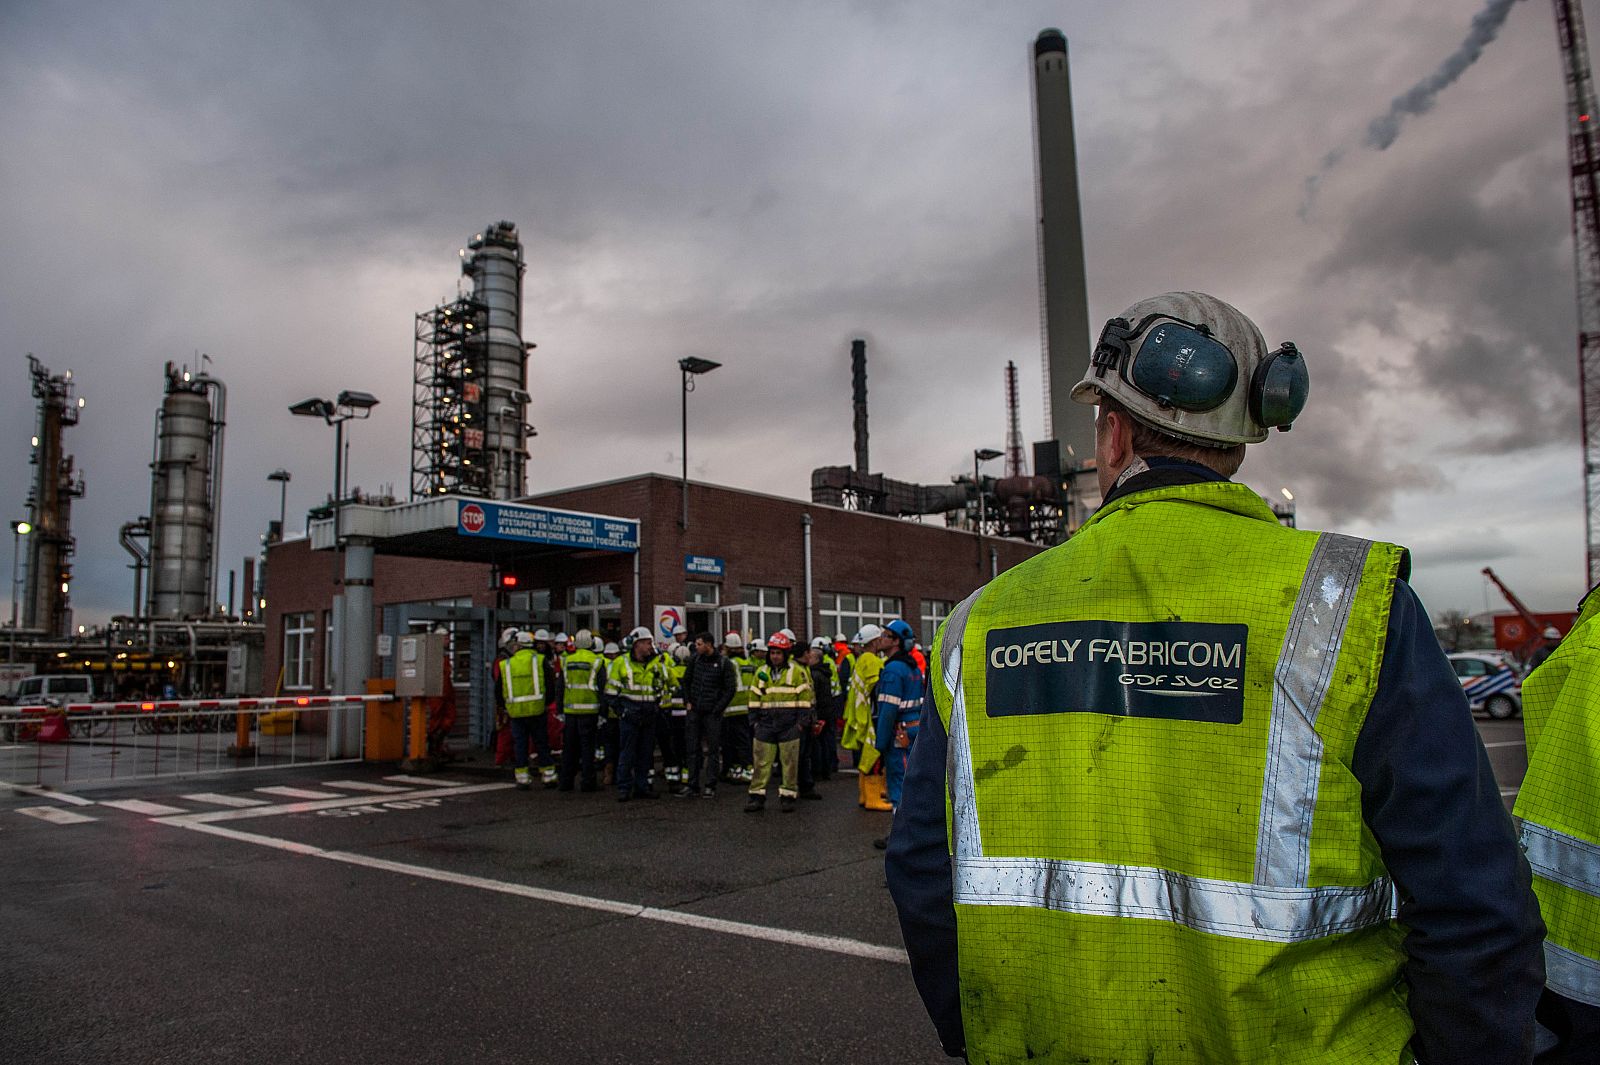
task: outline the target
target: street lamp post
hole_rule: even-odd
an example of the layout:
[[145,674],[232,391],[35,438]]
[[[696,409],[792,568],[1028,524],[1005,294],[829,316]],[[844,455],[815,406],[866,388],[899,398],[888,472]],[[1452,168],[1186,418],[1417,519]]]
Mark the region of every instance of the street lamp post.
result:
[[[288,409],[294,415],[320,418],[335,428],[335,480],[333,510],[334,547],[343,557],[341,583],[344,590],[336,606],[342,602],[342,620],[339,626],[341,644],[340,665],[336,675],[337,694],[355,694],[370,673],[372,646],[372,604],[373,546],[365,540],[345,546],[342,536],[341,519],[344,491],[343,424],[353,418],[367,418],[379,400],[369,393],[345,389],[333,401],[315,397],[293,405]],[[336,719],[347,711],[335,710],[329,723],[330,750],[336,748],[343,752],[354,750],[359,741],[355,727],[346,728]]]
[[985,497],[982,486],[980,472],[980,463],[1002,457],[1003,452],[995,449],[982,448],[974,450],[974,485],[978,496],[979,510],[979,518],[978,531],[981,537],[987,521]]
[[336,515],[344,490],[343,424],[353,418],[367,418],[379,400],[368,392],[344,390],[332,401],[315,397],[301,401],[289,407],[291,413],[299,416],[318,417],[335,428],[335,467],[334,502]]
[[678,362],[682,375],[682,514],[679,526],[686,531],[688,526],[687,447],[687,396],[694,388],[694,378],[720,367],[723,364],[710,360],[693,356],[681,358]]
[[19,574],[20,540],[32,531],[32,524],[26,521],[11,521],[11,527],[13,531],[14,543],[11,592],[11,615],[8,663],[15,663],[16,632],[18,624]]

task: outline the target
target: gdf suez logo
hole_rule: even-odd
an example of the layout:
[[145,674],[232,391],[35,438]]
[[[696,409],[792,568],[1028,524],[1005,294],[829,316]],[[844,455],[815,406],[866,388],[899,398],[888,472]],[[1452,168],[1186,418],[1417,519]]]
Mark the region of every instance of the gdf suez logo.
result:
[[463,530],[468,533],[475,534],[480,533],[486,525],[486,514],[480,505],[474,503],[465,505],[462,509],[460,515],[460,523]]

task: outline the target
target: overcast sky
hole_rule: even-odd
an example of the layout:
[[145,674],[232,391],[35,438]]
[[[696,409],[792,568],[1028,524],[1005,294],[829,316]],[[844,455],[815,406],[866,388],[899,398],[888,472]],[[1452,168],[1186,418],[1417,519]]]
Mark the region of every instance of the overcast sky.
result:
[[351,433],[353,485],[408,491],[413,316],[456,293],[459,247],[491,220],[517,222],[526,248],[525,335],[534,342],[530,491],[678,467],[678,357],[693,353],[725,363],[691,398],[690,472],[711,481],[805,498],[811,467],[852,461],[849,340],[868,337],[873,466],[899,479],[940,482],[969,467],[972,448],[1004,445],[1003,365],[1020,364],[1025,438],[1042,436],[1031,116],[1031,43],[1041,27],[1060,26],[1071,43],[1091,316],[1097,323],[1149,293],[1197,287],[1236,303],[1276,342],[1292,338],[1311,362],[1312,401],[1294,430],[1253,449],[1239,477],[1265,494],[1294,491],[1301,523],[1397,541],[1414,549],[1414,583],[1431,612],[1504,606],[1478,573],[1489,564],[1535,609],[1568,609],[1585,590],[1575,313],[1562,73],[1549,5],[1513,3],[1495,40],[1381,151],[1369,146],[1369,125],[1463,46],[1479,0],[1341,0],[1305,6],[1250,0],[1132,0],[1114,5],[864,0],[829,2],[236,3],[232,1],[0,3],[0,400],[0,494],[23,516],[33,418],[24,353],[74,374],[88,408],[66,438],[88,485],[75,511],[77,620],[95,622],[132,605],[132,579],[116,528],[149,510],[149,441],[165,364],[209,353],[229,392],[223,569],[238,568],[279,506],[271,469],[290,468],[290,529],[332,488],[332,432],[285,412],[289,402],[350,387],[374,392],[383,404]]

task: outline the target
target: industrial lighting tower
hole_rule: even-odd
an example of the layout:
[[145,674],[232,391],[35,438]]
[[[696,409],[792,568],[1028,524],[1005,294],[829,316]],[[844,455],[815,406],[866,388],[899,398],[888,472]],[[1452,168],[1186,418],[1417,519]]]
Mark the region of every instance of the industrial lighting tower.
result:
[[1568,108],[1567,120],[1577,288],[1579,376],[1585,487],[1586,578],[1588,588],[1600,582],[1600,212],[1596,175],[1600,167],[1600,148],[1595,141],[1596,103],[1581,8],[1569,0],[1554,0],[1558,37],[1563,58]]

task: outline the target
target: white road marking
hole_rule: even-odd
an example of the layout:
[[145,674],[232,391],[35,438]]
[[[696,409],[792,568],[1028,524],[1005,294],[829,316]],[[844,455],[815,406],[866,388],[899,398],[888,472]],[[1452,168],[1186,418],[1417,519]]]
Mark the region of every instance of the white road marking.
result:
[[[368,795],[338,797],[324,800],[257,806],[252,808],[202,812],[161,819],[165,823],[200,824],[303,813],[349,806],[361,806],[392,801],[389,796],[381,799]],[[461,795],[513,788],[514,783],[507,781],[487,784],[404,792],[394,795],[392,799],[433,799],[443,796]]]
[[1484,745],[1486,749],[1490,749],[1512,747],[1522,747],[1526,745],[1526,740],[1519,740],[1515,741],[1505,741],[1486,743]]
[[402,775],[393,775],[384,777],[385,780],[400,783],[438,787],[451,787],[458,786],[461,782],[433,778]]
[[339,793],[284,786],[268,786],[253,789],[260,793],[303,799],[328,799],[341,797]]
[[57,807],[42,806],[38,807],[18,807],[15,812],[54,824],[63,825],[93,822],[96,818]]
[[214,826],[189,817],[167,819],[157,822],[296,854],[549,903],[614,914],[618,916],[676,925],[897,964],[909,964],[905,950],[856,940],[746,923],[535,887],[341,851],[327,850],[306,844]]
[[255,799],[241,796],[218,793],[196,793],[181,796],[185,799],[192,801],[206,804],[238,808],[255,807],[267,805],[266,800]]
[[379,793],[395,793],[404,792],[411,789],[399,785],[383,784],[367,781],[345,780],[347,781],[327,781],[321,782],[322,786],[332,788]]
[[16,784],[0,780],[0,790],[8,789],[30,795],[54,799],[74,805],[84,806],[95,805],[94,801],[69,793],[55,790],[50,788]]
[[100,805],[123,810],[128,812],[153,816],[165,816],[186,813],[184,809],[136,799],[102,801]]

